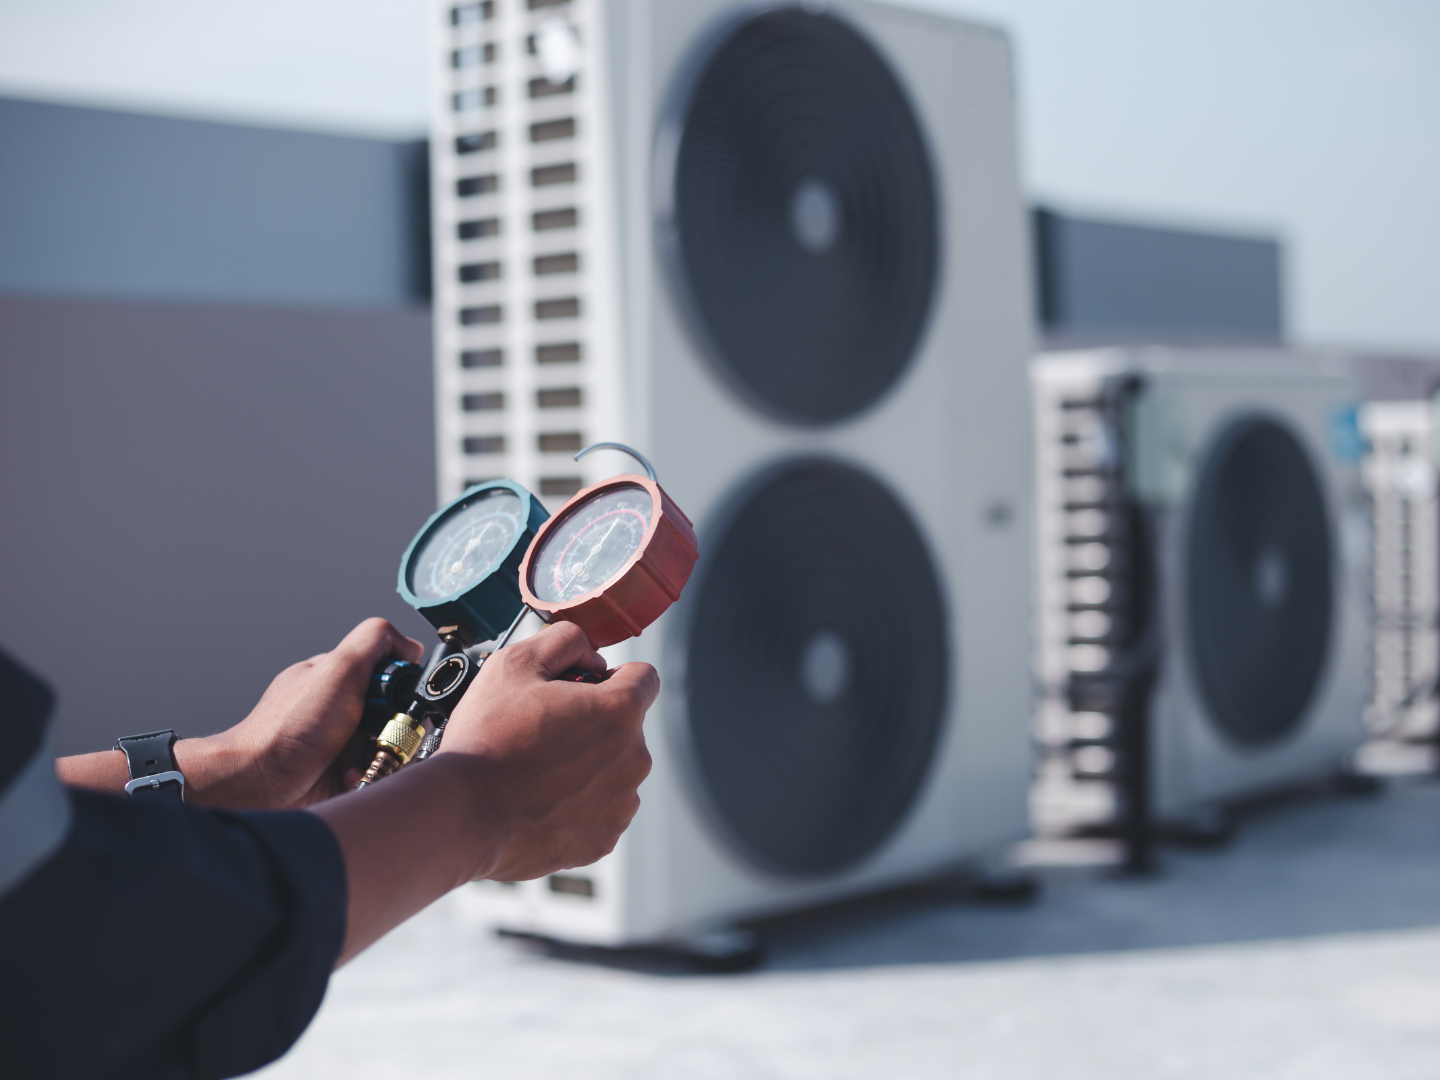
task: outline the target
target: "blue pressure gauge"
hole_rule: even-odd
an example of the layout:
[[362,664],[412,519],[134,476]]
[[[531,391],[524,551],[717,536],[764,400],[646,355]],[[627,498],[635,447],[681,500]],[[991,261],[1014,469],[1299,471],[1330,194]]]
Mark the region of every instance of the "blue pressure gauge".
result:
[[498,638],[518,616],[523,604],[518,578],[520,564],[539,527],[550,515],[537,498],[515,481],[501,479],[474,486],[431,516],[405,551],[399,570],[398,589],[401,596],[443,634],[458,638],[464,644]]

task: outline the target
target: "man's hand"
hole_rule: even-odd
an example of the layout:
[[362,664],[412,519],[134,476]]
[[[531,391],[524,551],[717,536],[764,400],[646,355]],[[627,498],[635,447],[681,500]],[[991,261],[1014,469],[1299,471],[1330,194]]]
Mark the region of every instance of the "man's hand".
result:
[[[342,757],[358,726],[371,673],[387,657],[418,662],[424,651],[422,644],[403,635],[385,619],[370,618],[351,631],[335,649],[291,666],[276,676],[252,712],[236,726],[207,740],[235,763],[234,773],[206,793],[208,803],[231,808],[290,809],[308,806],[345,791]],[[188,742],[183,739],[177,746],[177,756]],[[177,761],[186,770],[182,756]]]
[[659,693],[659,675],[647,664],[627,664],[599,685],[554,681],[554,676],[573,666],[603,670],[604,663],[577,626],[560,622],[488,659],[451,717],[441,749],[424,763],[408,767],[367,789],[325,802],[314,809],[336,832],[346,863],[350,899],[342,963],[446,892],[472,879],[522,880],[590,863],[610,852],[639,807],[638,788],[651,766],[642,731],[643,715]]
[[[357,626],[335,649],[295,665],[277,675],[254,710],[234,728],[209,737],[180,739],[175,745],[176,763],[186,778],[186,800],[191,804],[236,809],[291,809],[310,805],[345,790],[340,757],[357,730],[371,671],[388,656],[417,662],[424,648],[382,619],[372,618]],[[58,759],[57,772],[64,784],[122,794],[128,776],[122,752],[109,751]]]
[[639,808],[638,788],[652,765],[641,728],[644,715],[659,693],[659,676],[649,664],[624,664],[604,683],[588,684],[552,680],[568,668],[605,671],[605,660],[591,647],[580,627],[562,621],[491,657],[453,713],[437,757],[460,754],[478,771],[480,796],[490,804],[490,820],[504,823],[504,846],[489,865],[477,865],[474,876],[514,881],[536,878],[557,870],[588,864],[609,853]]

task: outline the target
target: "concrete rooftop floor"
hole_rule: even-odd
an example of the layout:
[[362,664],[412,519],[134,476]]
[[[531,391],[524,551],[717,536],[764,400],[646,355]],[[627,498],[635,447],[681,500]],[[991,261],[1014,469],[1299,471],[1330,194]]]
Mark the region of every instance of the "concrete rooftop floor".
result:
[[645,962],[603,963],[536,953],[475,926],[452,899],[433,906],[336,975],[316,1022],[287,1057],[261,1074],[264,1078],[513,1077],[538,1080],[664,1080],[847,1078],[1264,1078],[1430,1080],[1440,1075],[1440,782],[1402,776],[1375,797],[1327,796],[1281,802],[1251,813],[1231,846],[1216,850],[1165,850],[1163,874],[1146,880],[1118,879],[1103,866],[1078,865],[1094,846],[1037,844],[1044,894],[1028,907],[988,907],[943,889],[920,890],[779,922],[766,928],[767,961],[744,975],[695,975]]

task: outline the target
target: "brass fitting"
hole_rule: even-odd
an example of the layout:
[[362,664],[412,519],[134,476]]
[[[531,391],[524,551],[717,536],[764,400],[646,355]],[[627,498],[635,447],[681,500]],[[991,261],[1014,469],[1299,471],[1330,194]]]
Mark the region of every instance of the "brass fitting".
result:
[[397,713],[384,727],[377,739],[377,751],[389,751],[399,758],[402,765],[409,762],[420,745],[424,734],[422,721],[403,713]]
[[383,728],[376,742],[376,754],[361,780],[356,784],[356,791],[395,771],[410,761],[420,747],[424,734],[422,720],[398,712]]

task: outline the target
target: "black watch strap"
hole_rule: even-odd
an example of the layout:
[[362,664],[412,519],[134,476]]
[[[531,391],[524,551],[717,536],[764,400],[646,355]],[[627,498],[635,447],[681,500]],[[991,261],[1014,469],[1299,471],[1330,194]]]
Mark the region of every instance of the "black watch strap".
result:
[[177,737],[173,729],[144,734],[121,737],[114,748],[125,752],[131,781],[125,785],[126,793],[132,797],[156,792],[183,802],[184,778],[176,766],[173,750]]

